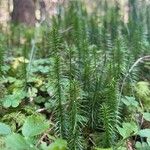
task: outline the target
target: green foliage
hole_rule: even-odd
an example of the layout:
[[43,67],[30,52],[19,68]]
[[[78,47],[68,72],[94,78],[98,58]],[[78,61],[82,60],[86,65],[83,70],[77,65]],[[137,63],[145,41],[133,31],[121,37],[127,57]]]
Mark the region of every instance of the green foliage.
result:
[[15,134],[12,134],[6,137],[5,141],[6,145],[6,149],[9,150],[7,149],[14,150],[22,150],[27,149],[27,150],[31,148],[32,149],[25,139],[24,137],[19,134],[13,133]]
[[136,142],[136,146],[135,144],[137,150],[149,150],[150,146],[145,142],[139,143],[141,142]]
[[[12,133],[10,127],[7,125],[3,123],[0,123],[0,134],[6,137],[2,140],[5,144],[4,149],[9,150],[25,150],[23,149],[30,150],[41,150],[36,145],[37,139],[38,141],[38,136],[36,135],[40,135],[47,132],[49,128],[49,123],[40,115],[34,115],[27,117],[22,127],[22,135],[18,133]],[[44,145],[44,143],[38,143],[40,144],[39,147],[43,147],[43,150],[65,150],[67,147],[67,143],[65,140],[57,139],[56,139],[54,143],[53,143],[48,146]],[[34,137],[36,138],[33,138]]]
[[142,82],[138,82],[136,88],[136,92],[137,92],[139,97],[142,98],[143,98],[147,97],[150,93],[149,87],[149,83],[148,82],[140,81]]
[[2,103],[3,107],[7,108],[12,107],[18,107],[21,102],[21,100],[23,100],[25,98],[26,94],[24,91],[15,91],[15,93],[10,95],[6,95],[2,100]]
[[113,142],[115,135],[115,128],[114,124],[115,120],[114,116],[111,111],[109,106],[108,106],[105,104],[103,104],[100,109],[101,111],[101,115],[100,115],[102,122],[104,130],[104,140],[103,138],[104,147],[110,147],[113,143]]
[[125,139],[135,134],[137,134],[138,130],[138,126],[134,123],[136,122],[125,123],[125,121],[122,125],[122,127],[120,127],[118,126],[117,128],[119,132],[119,133],[123,138],[124,139]]
[[149,99],[150,93],[149,84],[150,86],[149,82],[143,81],[139,81],[141,82],[138,82],[135,88],[135,89],[137,93],[137,95],[142,102],[145,109],[148,110],[149,110],[150,98]]
[[9,126],[3,123],[0,123],[0,135],[7,135],[11,133],[11,130]]
[[54,140],[56,141],[50,145],[47,149],[43,149],[46,150],[66,150],[67,148],[67,142],[66,141],[61,139],[56,139],[58,140]]
[[[70,1],[63,9],[61,16],[54,16],[51,20],[51,24],[44,22],[40,27],[30,28],[21,26],[10,25],[11,30],[6,33],[0,32],[0,130],[0,149],[13,150],[63,150],[67,149],[72,150],[81,150],[94,148],[98,150],[103,149],[114,149],[118,150],[125,149],[127,141],[130,141],[132,136],[140,136],[141,142],[133,141],[138,150],[144,145],[149,146],[149,126],[145,128],[144,124],[146,120],[149,124],[150,119],[149,110],[149,98],[150,94],[149,83],[149,60],[145,60],[130,73],[129,69],[139,57],[149,54],[150,44],[149,37],[149,6],[142,5],[148,13],[144,14],[143,9],[135,9],[138,2],[130,1],[132,9],[129,13],[129,18],[128,23],[123,21],[120,13],[121,8],[118,4],[111,6],[105,1],[101,1],[101,10],[97,7],[90,13],[82,1]],[[128,78],[124,82],[124,77],[129,72]],[[146,137],[146,144],[141,140]]]
[[22,134],[27,137],[30,137],[38,135],[46,131],[47,129],[48,131],[49,126],[48,122],[44,122],[45,120],[39,116],[35,116],[35,115],[33,116],[29,116],[26,120],[22,128]]
[[134,108],[139,106],[139,104],[136,100],[135,97],[124,96],[126,97],[122,99],[122,102],[128,107],[134,107]]
[[146,137],[150,138],[150,129],[142,129],[144,130],[140,130],[138,133],[138,135],[140,135],[142,137]]
[[148,121],[150,121],[150,113],[143,113],[143,118]]

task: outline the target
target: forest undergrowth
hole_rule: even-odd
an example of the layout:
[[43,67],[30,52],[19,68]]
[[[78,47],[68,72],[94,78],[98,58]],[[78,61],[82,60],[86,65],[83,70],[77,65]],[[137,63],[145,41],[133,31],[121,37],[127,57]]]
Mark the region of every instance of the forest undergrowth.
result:
[[124,22],[120,14],[120,8],[116,5],[109,8],[106,2],[103,7],[95,9],[92,13],[89,13],[84,5],[78,1],[70,1],[66,9],[62,9],[62,13],[52,18],[50,23],[42,22],[34,28],[25,27],[23,25],[9,24],[8,30],[4,32],[1,27],[0,38],[0,149],[5,150],[106,150],[150,150],[150,5],[143,4],[144,9],[136,9],[136,1],[130,1],[132,10],[129,14],[129,18],[128,23]]

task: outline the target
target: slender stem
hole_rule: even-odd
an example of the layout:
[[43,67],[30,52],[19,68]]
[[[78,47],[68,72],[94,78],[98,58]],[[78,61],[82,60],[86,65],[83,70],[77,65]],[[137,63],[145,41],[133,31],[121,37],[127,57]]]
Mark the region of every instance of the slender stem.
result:
[[135,62],[131,67],[128,72],[125,76],[122,83],[121,88],[119,100],[119,104],[120,104],[122,92],[123,92],[124,85],[126,81],[127,78],[136,66],[143,61],[147,61],[150,60],[150,55],[146,55],[148,56],[144,56],[140,58],[136,61]]

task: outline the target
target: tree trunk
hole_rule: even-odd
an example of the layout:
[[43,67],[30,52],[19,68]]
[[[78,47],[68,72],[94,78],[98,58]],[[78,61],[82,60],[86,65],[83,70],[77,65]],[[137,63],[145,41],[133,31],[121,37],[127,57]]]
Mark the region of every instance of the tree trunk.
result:
[[34,26],[36,21],[35,12],[35,4],[34,0],[13,0],[13,4],[14,8],[12,14],[12,21],[16,23],[21,23],[26,24],[24,25]]
[[40,12],[41,16],[39,17],[41,17],[40,20],[40,21],[44,21],[46,18],[46,6],[44,0],[39,0],[40,10]]

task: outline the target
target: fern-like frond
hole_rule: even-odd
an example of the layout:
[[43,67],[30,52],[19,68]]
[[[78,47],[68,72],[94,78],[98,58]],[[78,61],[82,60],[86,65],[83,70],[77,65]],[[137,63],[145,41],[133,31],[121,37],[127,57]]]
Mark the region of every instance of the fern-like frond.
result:
[[103,126],[102,127],[104,131],[103,147],[107,147],[105,148],[111,147],[114,142],[113,143],[115,134],[114,129],[114,115],[110,109],[110,107],[106,104],[105,103],[101,105],[100,112],[100,117],[102,118],[100,118],[102,122]]

